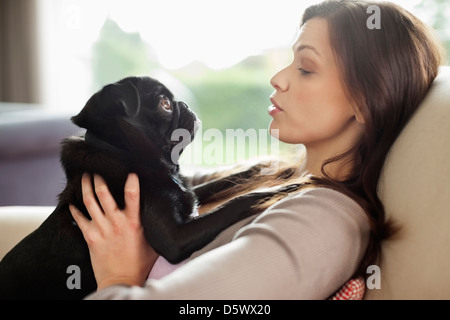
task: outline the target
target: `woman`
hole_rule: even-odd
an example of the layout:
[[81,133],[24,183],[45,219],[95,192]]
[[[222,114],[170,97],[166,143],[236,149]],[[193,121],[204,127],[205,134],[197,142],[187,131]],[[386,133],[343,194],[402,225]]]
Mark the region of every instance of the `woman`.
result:
[[[351,277],[365,275],[367,267],[378,262],[381,242],[396,230],[385,218],[383,206],[377,195],[377,184],[386,155],[398,135],[418,107],[437,74],[442,58],[441,46],[422,22],[398,6],[387,2],[343,1],[326,1],[308,8],[304,13],[298,38],[293,47],[294,58],[292,63],[273,77],[270,84],[275,88],[269,113],[272,118],[269,128],[278,130],[280,140],[287,143],[302,144],[306,147],[306,157],[302,162],[280,169],[276,177],[257,175],[211,200],[207,207],[215,206],[236,195],[266,187],[276,188],[288,184],[301,182],[301,187],[289,194],[281,194],[261,204],[259,214],[231,227],[164,278],[146,280],[158,257],[145,241],[139,217],[139,183],[136,175],[130,174],[125,187],[126,206],[123,211],[119,210],[101,177],[94,176],[95,188],[91,186],[89,177],[84,176],[82,181],[85,203],[92,217],[90,222],[72,206],[71,210],[88,244],[99,290],[87,298],[96,299],[327,299]],[[371,14],[366,9],[375,4],[380,10],[380,29],[368,29],[367,21]]]

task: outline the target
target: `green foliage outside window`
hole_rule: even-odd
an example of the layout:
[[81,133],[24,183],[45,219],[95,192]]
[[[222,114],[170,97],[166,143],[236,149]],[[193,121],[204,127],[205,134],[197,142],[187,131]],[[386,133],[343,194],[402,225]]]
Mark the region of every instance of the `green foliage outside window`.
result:
[[[151,46],[142,39],[139,33],[125,33],[113,20],[107,20],[104,25],[93,48],[92,68],[93,76],[93,90],[97,90],[104,85],[131,75],[145,75],[164,74],[183,87],[182,94],[176,99],[186,101],[199,116],[202,121],[202,130],[217,129],[225,136],[227,129],[257,130],[262,129],[268,129],[270,118],[267,114],[267,108],[270,104],[269,97],[274,90],[270,85],[270,79],[277,70],[289,62],[290,49],[274,49],[249,58],[229,68],[220,70],[212,70],[200,62],[196,62],[176,70],[163,70]],[[450,6],[449,0],[423,0],[416,8],[427,11],[433,22],[431,26],[435,29],[450,53],[450,35],[448,13]],[[279,149],[281,153],[292,150],[292,146],[279,143]],[[166,83],[165,79],[160,79],[172,90],[171,83]],[[267,153],[266,149],[258,150],[258,154]],[[450,61],[450,55],[447,53],[447,61]],[[223,153],[227,152],[224,145]],[[270,137],[268,146],[270,150]],[[235,162],[240,160],[235,157]]]
[[[225,136],[227,129],[257,130],[268,129],[270,118],[267,113],[267,109],[270,104],[269,97],[274,90],[270,85],[270,79],[274,71],[272,64],[274,56],[284,56],[278,50],[257,56],[250,57],[235,66],[221,70],[212,70],[200,62],[195,62],[177,70],[163,70],[152,50],[150,45],[143,40],[138,33],[125,33],[113,20],[107,20],[101,30],[99,38],[93,47],[93,55],[92,66],[94,83],[93,90],[97,90],[104,85],[131,75],[151,75],[161,73],[168,73],[185,87],[186,97],[177,95],[177,99],[186,101],[199,116],[202,121],[202,130],[217,129]],[[268,147],[270,150],[270,138],[267,134]],[[290,147],[284,145],[279,148],[283,150]],[[170,83],[166,83],[163,79],[159,79],[171,88]],[[257,151],[265,154],[266,149]],[[234,162],[240,160],[235,158]]]

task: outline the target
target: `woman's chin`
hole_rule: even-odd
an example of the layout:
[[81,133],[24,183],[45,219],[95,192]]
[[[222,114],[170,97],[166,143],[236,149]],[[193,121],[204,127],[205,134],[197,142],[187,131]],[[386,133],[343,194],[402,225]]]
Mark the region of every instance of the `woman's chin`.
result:
[[290,133],[285,131],[287,130],[281,130],[275,123],[274,125],[273,120],[269,125],[268,129],[271,136],[276,139],[283,143],[296,145],[298,144],[302,144],[302,142],[293,135],[295,134],[288,134]]
[[286,135],[286,130],[282,130],[276,120],[272,120],[268,126],[269,134],[274,138],[281,141],[282,142],[289,143],[286,138],[289,138],[289,135]]

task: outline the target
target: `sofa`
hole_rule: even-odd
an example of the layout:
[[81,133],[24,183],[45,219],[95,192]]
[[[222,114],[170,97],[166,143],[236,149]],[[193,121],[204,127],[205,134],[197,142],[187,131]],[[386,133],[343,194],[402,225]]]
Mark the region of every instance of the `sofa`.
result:
[[[364,299],[371,300],[407,300],[450,299],[450,141],[450,66],[441,67],[439,75],[419,109],[398,138],[390,151],[384,166],[379,186],[379,193],[386,209],[387,216],[401,228],[397,236],[382,245],[382,259],[380,264],[367,272],[378,271],[377,286],[367,286]],[[0,207],[0,258],[23,237],[37,227],[53,210],[53,206],[29,205],[9,205]],[[38,185],[43,181],[35,180],[28,183]],[[11,183],[16,177],[10,176]]]
[[0,103],[0,206],[53,206],[57,204],[57,197],[65,184],[65,176],[60,164],[60,146],[62,139],[82,131],[70,121],[71,113],[44,109],[41,105],[18,104],[12,103]]
[[367,290],[365,299],[450,299],[450,66],[442,67],[438,76],[422,104],[394,144],[385,163],[380,183],[379,195],[385,207],[387,216],[399,225],[401,229],[395,238],[382,245],[382,259],[380,264],[381,282],[381,289]]

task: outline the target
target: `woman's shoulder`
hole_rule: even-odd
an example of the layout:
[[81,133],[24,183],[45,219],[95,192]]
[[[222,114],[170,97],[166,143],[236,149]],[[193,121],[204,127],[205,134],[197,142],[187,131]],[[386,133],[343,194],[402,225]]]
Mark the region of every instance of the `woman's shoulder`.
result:
[[[370,226],[368,218],[361,206],[349,196],[333,189],[325,187],[311,187],[289,195],[273,204],[260,214],[249,224],[239,229],[236,233],[234,239],[238,239],[245,236],[257,236],[259,242],[263,239],[276,241],[290,254],[297,265],[303,268],[311,268],[309,274],[317,274],[317,265],[329,266],[329,263],[339,266],[336,270],[347,270],[351,276],[367,247],[370,235]],[[320,256],[326,257],[325,261],[316,259]],[[308,259],[313,262],[305,264]]]
[[358,211],[364,211],[360,205],[351,197],[344,193],[328,187],[321,187],[309,186],[289,195],[279,202],[287,201],[294,203],[297,201],[313,201],[318,204],[325,202],[328,203],[332,203],[337,206],[346,208],[350,207]]
[[326,187],[308,187],[285,197],[272,205],[263,212],[262,215],[268,215],[282,211],[297,216],[307,216],[312,217],[317,220],[326,219],[345,221],[351,221],[357,224],[360,228],[369,229],[369,222],[366,214],[364,210],[354,199],[347,195],[334,189]]

